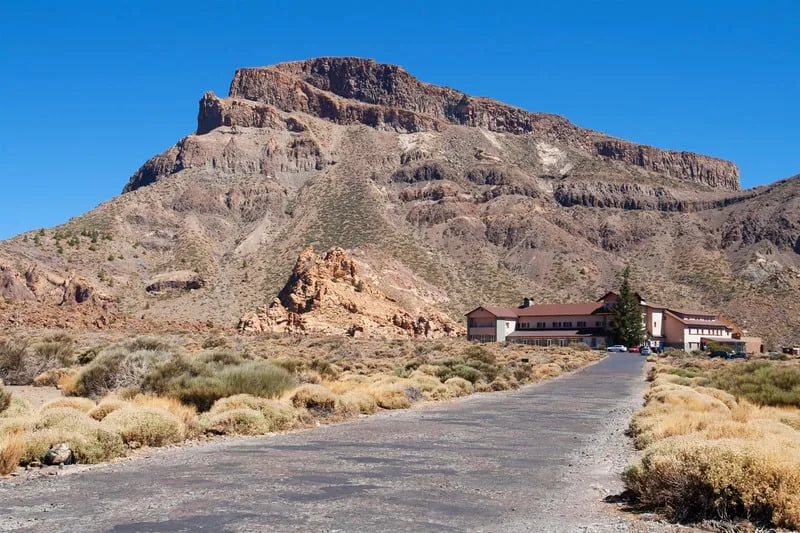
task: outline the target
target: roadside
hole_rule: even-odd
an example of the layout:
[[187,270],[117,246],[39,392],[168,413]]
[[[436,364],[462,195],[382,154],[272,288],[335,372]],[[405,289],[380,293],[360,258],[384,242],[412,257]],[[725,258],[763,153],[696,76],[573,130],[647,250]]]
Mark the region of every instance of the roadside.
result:
[[[426,409],[397,411],[309,431],[208,444],[135,461],[108,465],[76,476],[55,476],[24,482],[8,479],[0,483],[0,530],[57,531],[88,530],[153,531],[207,529],[234,531],[298,531],[321,530],[358,531],[627,531],[637,526],[602,502],[602,498],[619,490],[618,470],[631,445],[622,433],[633,411],[641,403],[644,359],[626,354],[615,354],[575,374],[498,395],[476,395]],[[654,524],[650,531],[673,531],[672,525]]]

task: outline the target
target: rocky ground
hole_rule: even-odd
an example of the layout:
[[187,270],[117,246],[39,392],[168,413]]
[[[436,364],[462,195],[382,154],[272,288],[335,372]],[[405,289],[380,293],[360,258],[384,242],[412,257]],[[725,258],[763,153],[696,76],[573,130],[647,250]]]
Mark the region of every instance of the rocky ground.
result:
[[617,474],[633,451],[623,432],[634,409],[641,404],[644,359],[618,353],[583,371],[514,392],[485,395],[411,411],[393,412],[355,422],[270,437],[219,442],[176,451],[168,450],[137,461],[106,465],[67,476],[68,468],[53,475],[20,482],[11,478],[0,483],[0,530],[51,531],[180,531],[204,528],[231,531],[400,531],[673,531],[673,526],[624,515],[602,499],[621,490]]

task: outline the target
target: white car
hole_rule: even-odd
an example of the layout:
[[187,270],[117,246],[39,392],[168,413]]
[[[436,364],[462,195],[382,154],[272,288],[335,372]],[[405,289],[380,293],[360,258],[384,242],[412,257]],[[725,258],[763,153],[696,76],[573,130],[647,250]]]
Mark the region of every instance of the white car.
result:
[[612,345],[607,348],[608,353],[609,352],[628,352],[627,348],[623,345]]

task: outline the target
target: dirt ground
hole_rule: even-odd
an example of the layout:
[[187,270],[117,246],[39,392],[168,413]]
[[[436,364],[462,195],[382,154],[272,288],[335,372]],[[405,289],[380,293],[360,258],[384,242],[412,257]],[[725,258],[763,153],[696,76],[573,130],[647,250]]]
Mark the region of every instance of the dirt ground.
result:
[[26,400],[31,403],[33,408],[37,409],[46,403],[52,400],[58,399],[63,397],[62,392],[55,387],[16,386],[6,385],[3,387],[15,396]]

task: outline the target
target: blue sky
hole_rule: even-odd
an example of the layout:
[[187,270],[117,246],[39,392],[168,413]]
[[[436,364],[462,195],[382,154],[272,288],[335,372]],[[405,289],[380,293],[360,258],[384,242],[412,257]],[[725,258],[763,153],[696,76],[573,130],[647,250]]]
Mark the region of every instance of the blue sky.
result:
[[119,193],[131,174],[144,162],[195,129],[198,100],[208,88],[224,96],[235,68],[327,55],[354,55],[399,64],[421,79],[504,101],[530,110],[557,113],[582,126],[660,147],[700,152],[732,160],[740,166],[744,188],[800,174],[800,2],[638,1],[485,2],[454,1],[336,2],[203,1],[183,2],[52,2],[8,0],[0,9],[0,102],[0,238],[66,221]]

